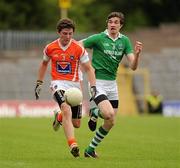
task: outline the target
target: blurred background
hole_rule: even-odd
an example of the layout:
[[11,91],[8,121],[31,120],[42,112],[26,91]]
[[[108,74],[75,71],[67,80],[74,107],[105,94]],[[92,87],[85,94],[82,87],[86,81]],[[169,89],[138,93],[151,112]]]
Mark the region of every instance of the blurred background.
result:
[[[136,40],[143,42],[143,50],[138,70],[135,72],[130,71],[124,58],[119,68],[117,80],[118,82],[120,102],[119,113],[123,115],[146,114],[161,114],[165,116],[180,116],[180,68],[179,64],[180,60],[180,0],[151,0],[147,1],[141,0],[114,0],[112,1],[106,0],[38,0],[25,1],[18,0],[1,0],[0,3],[0,116],[16,116],[49,115],[49,112],[54,106],[49,87],[50,79],[49,68],[45,79],[41,94],[40,100],[35,101],[34,91],[39,65],[43,55],[43,49],[47,43],[57,38],[56,27],[57,21],[61,18],[68,17],[74,20],[76,24],[76,30],[74,38],[78,40],[82,39],[92,34],[104,31],[106,27],[106,18],[109,13],[113,11],[119,11],[125,13],[125,24],[121,32],[131,39],[133,45]],[[149,108],[150,104],[153,106],[161,105],[160,109],[154,111]],[[84,93],[89,93],[86,89]]]

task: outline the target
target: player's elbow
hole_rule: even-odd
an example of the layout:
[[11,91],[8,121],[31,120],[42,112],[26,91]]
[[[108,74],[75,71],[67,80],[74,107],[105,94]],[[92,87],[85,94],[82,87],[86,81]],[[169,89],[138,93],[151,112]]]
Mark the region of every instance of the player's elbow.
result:
[[133,67],[130,68],[134,71],[137,69],[137,66]]
[[131,69],[131,70],[135,71],[137,68],[137,64],[136,63],[132,63],[130,67]]
[[86,73],[90,72],[94,73],[95,72],[94,68],[90,65],[86,67],[85,70]]

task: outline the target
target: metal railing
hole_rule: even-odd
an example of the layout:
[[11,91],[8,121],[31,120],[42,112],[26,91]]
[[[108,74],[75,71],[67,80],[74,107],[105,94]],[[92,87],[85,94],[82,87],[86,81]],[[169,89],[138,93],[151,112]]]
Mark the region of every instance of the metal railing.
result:
[[[59,35],[55,32],[50,32],[40,31],[42,32],[34,31],[0,31],[0,50],[25,50],[29,49],[40,48],[49,42],[56,39],[58,36]],[[86,37],[91,34],[75,34],[74,38],[78,40]]]
[[43,46],[44,45],[48,42],[52,40],[53,39],[57,38],[57,35],[54,33],[48,32],[44,32],[26,31],[0,31],[0,50],[23,50],[30,49]]

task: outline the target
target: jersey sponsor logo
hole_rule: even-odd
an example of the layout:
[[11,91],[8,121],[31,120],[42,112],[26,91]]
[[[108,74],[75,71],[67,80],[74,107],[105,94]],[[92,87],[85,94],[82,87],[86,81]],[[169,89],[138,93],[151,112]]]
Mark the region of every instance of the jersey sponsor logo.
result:
[[71,66],[70,62],[58,61],[57,64],[57,72],[62,73],[71,73]]
[[117,56],[122,55],[122,51],[118,51],[108,50],[104,50],[104,53],[109,55],[114,56],[112,55]]

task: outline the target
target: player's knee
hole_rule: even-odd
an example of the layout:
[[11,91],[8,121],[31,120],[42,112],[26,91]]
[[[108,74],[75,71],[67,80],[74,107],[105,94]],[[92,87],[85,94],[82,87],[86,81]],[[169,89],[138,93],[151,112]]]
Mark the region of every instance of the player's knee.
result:
[[105,123],[107,127],[109,130],[114,126],[115,122],[115,115],[114,111],[112,112],[107,114],[106,116]]
[[65,103],[64,102],[61,106],[61,108],[63,112],[62,115],[63,113],[63,118],[65,118],[68,119],[66,118],[71,119],[72,115],[71,109],[70,106]]
[[74,128],[80,128],[81,123],[80,120],[74,120],[72,121]]
[[113,127],[115,123],[114,119],[109,119],[111,120],[105,120],[104,123],[104,127],[108,130],[109,130]]
[[73,124],[74,128],[80,128],[80,124]]
[[[103,118],[106,120],[110,120],[114,117],[114,113],[115,113],[113,108],[110,102],[108,102],[110,101],[106,99],[106,100],[101,101],[98,105],[99,108]],[[105,94],[104,97],[106,97]]]
[[113,119],[114,117],[114,111],[108,111],[104,113],[104,119],[107,120],[115,120]]
[[110,119],[110,123],[111,129],[115,124],[115,122],[114,117],[111,121]]

